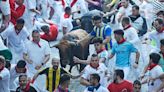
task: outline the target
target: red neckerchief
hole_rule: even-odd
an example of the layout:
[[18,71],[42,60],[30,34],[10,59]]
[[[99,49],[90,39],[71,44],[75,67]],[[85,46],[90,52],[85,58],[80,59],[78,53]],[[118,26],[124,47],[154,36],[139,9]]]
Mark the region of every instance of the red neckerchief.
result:
[[164,53],[161,52],[161,53],[164,59]]
[[99,65],[99,63],[96,67],[94,66],[90,63],[90,66],[93,68],[98,69]]
[[65,13],[64,16],[64,18],[69,18],[70,16],[70,15]]
[[149,65],[147,69],[147,70],[151,70],[156,66],[159,64],[154,64],[154,63],[150,65]]
[[116,43],[120,44],[124,43],[126,40],[124,38],[118,42]]
[[103,51],[107,49],[105,48],[100,49],[102,50],[97,51],[97,54],[101,53]]
[[64,0],[61,0],[63,8],[65,8],[65,4]]
[[26,92],[29,92],[30,86],[30,82],[31,84],[30,80],[26,85],[26,88],[22,91]]
[[72,1],[70,6],[73,7],[74,5],[77,1],[78,0],[74,0]]
[[16,30],[16,26],[14,26],[16,34],[18,35],[20,32],[21,31],[17,32]]
[[41,48],[41,46],[39,42],[36,42],[33,40],[34,44],[35,43]]
[[130,28],[132,26],[130,24],[128,25],[123,29],[125,30]]
[[157,32],[160,33],[164,32],[164,27],[159,31]]
[[4,65],[0,70],[0,72],[4,69]]
[[[70,5],[70,7],[73,7],[77,1],[78,0],[73,0]],[[63,0],[61,0],[63,8],[64,7],[65,9],[65,1]]]

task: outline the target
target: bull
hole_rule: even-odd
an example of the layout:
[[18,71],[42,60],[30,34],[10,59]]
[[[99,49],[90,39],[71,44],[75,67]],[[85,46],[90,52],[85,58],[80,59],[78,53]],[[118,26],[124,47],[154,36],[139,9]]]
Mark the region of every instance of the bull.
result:
[[[72,31],[63,36],[59,43],[53,46],[54,47],[58,48],[59,52],[60,58],[61,67],[66,67],[66,65],[70,65],[69,73],[70,72],[71,72],[73,66],[77,64],[75,62],[74,64],[73,57],[75,56],[83,60],[86,60],[88,58],[89,52],[89,46],[91,38],[89,37],[85,37],[89,34],[87,32],[81,29],[77,29],[77,30]],[[81,64],[80,65],[80,70],[79,70],[80,72],[84,69],[85,65]]]

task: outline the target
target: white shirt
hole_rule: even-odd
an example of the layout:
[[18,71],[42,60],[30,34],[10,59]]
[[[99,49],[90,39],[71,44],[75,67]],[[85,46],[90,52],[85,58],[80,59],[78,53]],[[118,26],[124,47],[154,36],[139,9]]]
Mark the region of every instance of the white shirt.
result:
[[101,58],[105,58],[105,65],[108,66],[107,63],[108,65],[108,52],[109,51],[105,50],[103,51],[99,53],[98,52],[98,57]]
[[9,0],[5,0],[7,1],[0,1],[0,10],[1,10],[3,15],[7,15],[11,14],[10,9],[10,7]]
[[125,15],[126,16],[128,16],[132,14],[132,5],[130,3],[127,8],[123,7],[120,7],[119,11],[118,12]]
[[42,60],[46,57],[44,56],[50,54],[50,48],[48,42],[44,40],[40,39],[40,42],[39,42],[41,46],[40,48],[36,43],[35,43],[32,41],[27,42],[25,46],[26,46],[25,51],[24,49],[24,53],[26,53],[33,62],[32,64],[27,63],[27,67],[29,71],[30,72],[35,74],[37,71],[36,69],[35,71],[35,67],[39,65],[45,61]]
[[61,14],[65,13],[64,12],[63,5],[62,7],[61,1],[57,1],[55,0],[51,1],[50,5],[51,3],[54,10],[56,13],[54,13],[51,20],[56,24],[57,24],[59,29],[61,30],[61,22],[60,24],[61,20]]
[[[158,65],[156,66],[151,70],[149,72],[149,76],[153,78],[155,78],[159,76],[164,73],[161,67],[161,66]],[[150,92],[155,89],[159,88],[159,87],[162,83],[163,82],[159,79],[156,79],[153,83],[154,85],[152,85],[151,86],[152,82],[149,82],[148,86],[148,90],[150,90],[147,92]]]
[[[92,92],[109,92],[108,89],[102,86],[100,86],[96,91],[96,89]],[[85,92],[91,92],[87,90],[89,89],[88,88],[87,88],[83,91]]]
[[93,68],[89,65],[88,65],[84,68],[84,72],[81,77],[87,80],[91,79],[90,78],[90,74],[96,73],[100,75],[100,84],[105,87],[106,87],[107,83],[107,76],[106,78],[105,74],[107,71],[107,67],[102,63],[100,63],[98,69],[95,69]]
[[3,50],[8,49],[4,44],[2,38],[0,36],[0,50]]
[[[12,64],[11,66],[10,73],[10,90],[14,90],[12,91],[16,90],[16,89],[18,86],[15,82],[18,77],[22,74],[24,73],[17,73],[15,67],[16,69],[16,64]],[[26,75],[26,72],[25,73]]]
[[[36,9],[37,3],[37,1],[35,0],[27,0],[27,9],[30,9],[28,10],[32,9]],[[31,17],[33,17],[37,14],[35,12],[29,11]]]
[[129,28],[125,30],[124,31],[124,37],[127,41],[131,43],[136,47],[137,47],[139,46],[136,46],[140,44],[140,40],[137,33],[137,30],[132,27]]
[[[121,24],[118,20],[121,16],[123,17],[127,17],[132,14],[132,5],[130,3],[127,8],[121,7],[120,8],[118,11],[118,13],[117,13],[115,18],[117,26],[117,28],[122,28]],[[122,16],[122,15],[123,15],[124,16]]]
[[6,68],[4,68],[0,73],[0,78],[1,76],[2,80],[0,80],[0,92],[10,92],[9,87],[10,74],[8,69]]
[[117,21],[115,22],[118,22],[118,17],[119,19],[120,15],[122,15],[126,17],[132,14],[132,5],[130,3],[127,8],[121,7],[120,8],[118,11],[118,13],[116,15],[116,19]]
[[[74,13],[73,17],[74,19],[79,18],[80,18],[85,14],[89,11],[88,10],[84,0],[77,0],[77,2],[73,5],[72,10],[72,12],[79,10],[80,10],[80,13]],[[72,0],[72,1],[73,1],[74,0]]]
[[49,1],[47,0],[40,0],[37,2],[37,6],[40,10],[41,7],[40,13],[41,11],[41,15],[39,17],[43,18],[44,19],[48,19],[49,18],[49,14],[50,10]]
[[155,32],[153,32],[149,34],[149,38],[155,41],[156,42],[156,46],[159,50],[160,46],[160,40],[164,39],[164,32],[160,33],[159,34],[156,30]]
[[63,27],[66,27],[66,32],[68,32],[72,30],[73,28],[72,21],[72,17],[71,16],[68,18],[64,18],[64,13],[61,19],[61,26],[63,30]]
[[14,49],[15,53],[17,53],[23,52],[25,42],[29,39],[27,39],[29,36],[29,34],[26,28],[24,26],[23,28],[18,35],[15,31],[15,29],[13,25],[12,27],[8,29],[3,32],[2,31],[2,35],[1,33],[3,39],[8,39],[9,46],[10,50],[11,48],[13,52]]

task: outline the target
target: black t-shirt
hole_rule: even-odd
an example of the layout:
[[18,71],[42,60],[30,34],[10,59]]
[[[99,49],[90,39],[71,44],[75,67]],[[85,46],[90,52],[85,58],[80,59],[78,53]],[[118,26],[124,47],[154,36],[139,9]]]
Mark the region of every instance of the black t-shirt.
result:
[[16,92],[37,92],[34,87],[30,86],[29,90],[27,91],[22,91],[20,88],[19,86],[16,90]]
[[[57,74],[56,76],[56,70],[53,70],[52,74],[53,72],[52,77],[53,75],[52,81],[52,85],[49,85],[50,80],[49,77],[51,74],[49,76],[49,70],[50,68],[49,67],[45,69],[40,72],[39,71],[39,75],[45,74],[47,78],[46,77],[47,82],[46,82],[48,86],[47,85],[47,89],[48,91],[50,86],[52,89],[53,90],[55,90],[56,78]],[[60,76],[65,73],[68,73],[64,70],[63,69],[63,68],[60,68]]]

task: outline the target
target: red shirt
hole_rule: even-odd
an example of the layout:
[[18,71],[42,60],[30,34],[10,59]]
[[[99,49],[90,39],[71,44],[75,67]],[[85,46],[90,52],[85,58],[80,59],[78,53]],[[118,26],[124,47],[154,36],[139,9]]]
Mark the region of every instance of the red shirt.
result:
[[11,21],[15,26],[16,22],[17,18],[18,19],[24,14],[25,10],[25,5],[21,5],[16,8],[15,5],[15,3],[16,5],[15,0],[9,0],[11,12]]
[[54,24],[50,24],[50,27],[49,34],[45,34],[41,35],[41,38],[48,41],[52,41],[56,39],[58,34],[58,29],[56,25]]
[[109,84],[108,89],[110,92],[133,92],[133,84],[125,80],[123,82],[118,84],[114,83]]

